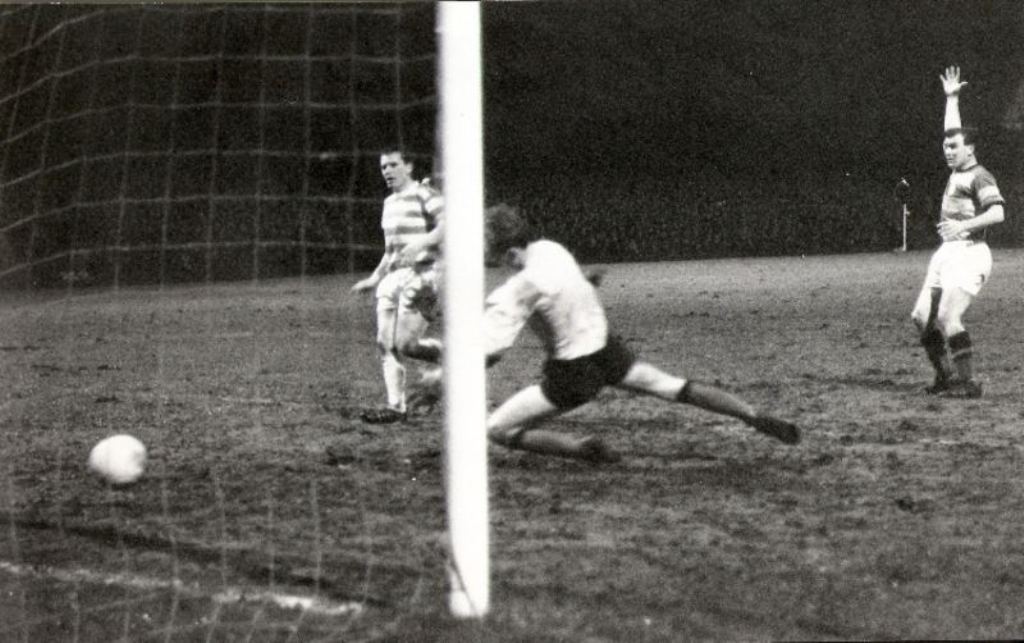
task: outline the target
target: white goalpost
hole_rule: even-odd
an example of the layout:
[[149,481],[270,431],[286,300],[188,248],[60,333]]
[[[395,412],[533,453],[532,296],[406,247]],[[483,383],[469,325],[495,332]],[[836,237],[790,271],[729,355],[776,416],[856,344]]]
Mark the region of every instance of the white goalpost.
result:
[[489,527],[485,377],[482,328],[484,280],[483,255],[482,80],[481,76],[480,13],[479,3],[446,1],[438,4],[441,155],[446,197],[444,366],[446,449],[446,492],[450,543],[449,580],[450,584],[449,609],[458,618],[481,618],[489,611]]
[[[0,366],[8,392],[0,422],[18,439],[0,457],[0,640],[206,638],[277,636],[285,627],[297,641],[360,637],[408,622],[407,615],[369,607],[364,598],[386,592],[387,604],[417,607],[424,600],[458,618],[481,619],[489,612],[489,528],[485,378],[481,322],[484,290],[480,8],[477,3],[267,3],[250,4],[158,3],[111,5],[10,4],[0,8],[0,322],[5,330]],[[380,151],[391,144],[424,161],[433,152],[448,204],[444,485],[448,524],[435,515],[435,460],[428,460],[431,487],[400,486],[411,460],[375,457],[379,449],[409,450],[422,436],[390,431],[368,442],[354,415],[382,393],[373,335],[373,299],[338,293],[338,286],[375,265],[382,253]],[[100,438],[128,431],[149,448],[148,468],[134,488],[110,487],[87,470],[88,449]],[[422,595],[422,574],[447,574],[444,598]],[[437,528],[449,532],[449,565],[441,572],[433,555]],[[393,500],[409,508],[379,515],[373,503]],[[325,443],[322,462],[309,455]],[[302,448],[280,450],[279,439]]]

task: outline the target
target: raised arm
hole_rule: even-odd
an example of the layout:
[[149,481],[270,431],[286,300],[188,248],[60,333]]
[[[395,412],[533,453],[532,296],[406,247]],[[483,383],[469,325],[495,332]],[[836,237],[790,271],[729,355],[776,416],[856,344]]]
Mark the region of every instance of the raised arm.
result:
[[959,103],[959,96],[961,89],[968,84],[961,81],[960,70],[958,66],[951,66],[946,68],[944,74],[940,78],[946,98],[946,103],[944,119],[944,131],[961,128],[962,126]]

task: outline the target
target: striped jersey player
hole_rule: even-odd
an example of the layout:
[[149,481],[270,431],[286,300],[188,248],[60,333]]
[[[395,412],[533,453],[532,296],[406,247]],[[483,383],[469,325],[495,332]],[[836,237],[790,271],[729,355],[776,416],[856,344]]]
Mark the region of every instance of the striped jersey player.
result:
[[979,164],[975,156],[975,135],[973,130],[962,126],[959,107],[959,94],[966,82],[961,82],[959,67],[948,67],[940,78],[946,97],[943,149],[951,173],[943,197],[938,232],[943,242],[930,259],[924,283],[912,312],[912,318],[920,334],[920,339],[935,373],[934,383],[926,388],[927,393],[953,397],[977,398],[982,394],[982,385],[973,378],[973,347],[971,338],[963,324],[963,315],[988,279],[992,268],[992,254],[986,242],[987,227],[1004,221],[1004,201],[993,175]]
[[387,401],[387,407],[370,410],[363,414],[364,421],[376,423],[396,422],[404,419],[406,412],[406,358],[412,358],[433,362],[440,360],[441,342],[424,336],[436,305],[436,264],[443,235],[443,219],[444,203],[442,195],[428,185],[413,178],[413,163],[405,157],[401,150],[388,150],[380,156],[382,177],[392,193],[384,200],[381,223],[384,239],[384,253],[377,267],[370,275],[353,286],[354,293],[375,290],[377,326],[376,342],[381,361]]
[[[486,257],[489,265],[507,264],[518,271],[487,297],[484,321],[488,366],[494,365],[528,324],[541,341],[547,357],[539,384],[531,385],[510,397],[487,418],[489,440],[506,447],[544,454],[602,462],[614,462],[620,457],[596,436],[577,438],[542,428],[541,421],[591,401],[604,386],[614,386],[687,404],[740,419],[761,432],[792,445],[800,440],[799,430],[791,424],[759,413],[743,400],[712,386],[671,375],[637,358],[609,329],[608,321],[594,284],[596,277],[586,275],[566,248],[552,240],[531,240],[527,226],[516,209],[501,204],[485,211]],[[429,396],[437,396],[441,373],[436,369],[425,380]]]

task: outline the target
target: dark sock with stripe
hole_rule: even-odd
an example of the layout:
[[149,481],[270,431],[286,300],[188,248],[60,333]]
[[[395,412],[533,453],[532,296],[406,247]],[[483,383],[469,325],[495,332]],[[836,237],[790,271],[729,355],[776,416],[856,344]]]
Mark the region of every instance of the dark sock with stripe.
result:
[[973,348],[971,339],[967,331],[963,331],[954,335],[949,338],[949,344],[952,360],[960,379],[964,381],[970,381],[973,375],[972,368],[972,362]]

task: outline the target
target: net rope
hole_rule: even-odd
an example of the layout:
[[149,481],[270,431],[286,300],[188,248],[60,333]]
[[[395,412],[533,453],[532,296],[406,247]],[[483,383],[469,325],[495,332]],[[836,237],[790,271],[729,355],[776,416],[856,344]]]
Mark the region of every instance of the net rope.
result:
[[[362,268],[375,261],[379,242],[373,215],[380,207],[380,185],[374,168],[380,147],[396,144],[430,153],[435,105],[431,33],[419,26],[431,12],[408,7],[300,6],[70,7],[21,6],[3,10],[2,94],[0,98],[0,229],[8,254],[0,266],[0,283],[49,287],[71,280],[90,285],[121,285],[319,274]],[[400,33],[409,23],[419,30],[411,38]]]
[[[412,466],[400,459],[377,462],[381,480],[323,464],[323,451],[342,427],[356,423],[350,405],[381,397],[369,298],[338,295],[381,257],[380,209],[385,190],[378,168],[381,149],[397,144],[428,167],[433,154],[436,104],[433,6],[426,3],[368,5],[13,5],[0,8],[0,297],[4,339],[0,341],[0,428],[8,441],[0,466],[0,640],[334,640],[366,634],[356,617],[371,609],[400,614],[426,597],[423,587],[444,581],[433,538],[395,522],[377,504],[382,481],[402,499],[402,481]],[[141,483],[124,489],[106,487],[85,471],[85,457],[97,439],[123,431],[139,436],[149,447],[150,462]],[[429,561],[424,565],[380,558],[381,548]]]

